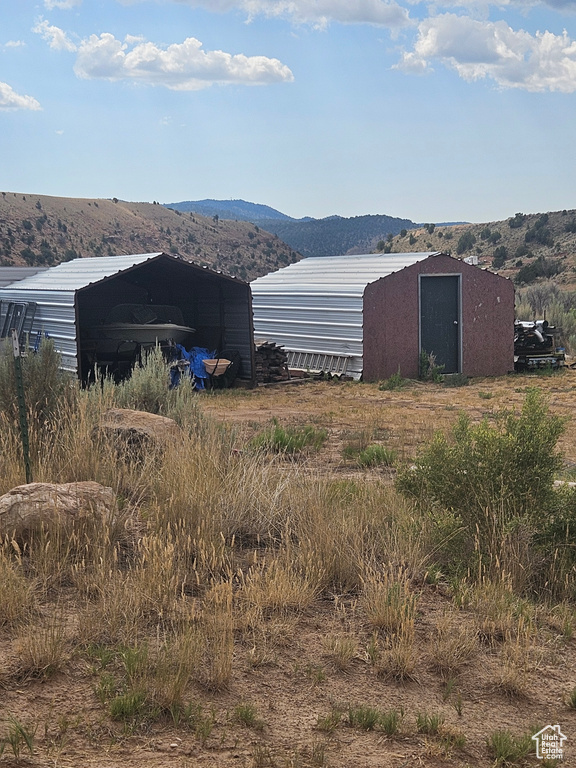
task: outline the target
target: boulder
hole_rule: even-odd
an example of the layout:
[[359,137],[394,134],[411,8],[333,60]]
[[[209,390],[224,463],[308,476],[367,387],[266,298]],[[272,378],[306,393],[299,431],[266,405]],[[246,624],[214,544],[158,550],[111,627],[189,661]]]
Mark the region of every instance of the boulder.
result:
[[181,439],[182,435],[180,428],[173,419],[146,412],[127,409],[116,408],[107,410],[100,420],[100,429],[117,448],[124,449],[134,449],[138,452],[144,448],[149,449],[162,448],[170,441]]
[[66,523],[89,517],[109,517],[113,512],[116,500],[112,489],[90,481],[63,484],[35,483],[18,486],[0,497],[0,539],[7,535],[18,540],[25,538],[27,533],[55,521]]

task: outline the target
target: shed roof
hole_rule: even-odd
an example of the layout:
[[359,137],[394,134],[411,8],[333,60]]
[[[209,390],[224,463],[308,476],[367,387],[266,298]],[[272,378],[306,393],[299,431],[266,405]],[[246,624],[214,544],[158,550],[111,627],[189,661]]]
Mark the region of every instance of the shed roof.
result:
[[38,266],[34,267],[16,267],[0,267],[0,288],[3,288],[15,282],[19,282],[39,272],[46,271],[49,267],[42,267]]
[[401,270],[429,257],[437,254],[437,252],[421,252],[415,253],[348,255],[329,257],[313,257],[305,259],[255,280],[251,284],[253,294],[303,294],[312,296],[343,295],[361,297],[367,285],[394,272]]
[[65,292],[78,290],[130,268],[162,255],[159,251],[155,253],[88,258],[78,258],[58,265],[42,272],[38,272],[19,282],[17,290],[43,291],[52,290]]

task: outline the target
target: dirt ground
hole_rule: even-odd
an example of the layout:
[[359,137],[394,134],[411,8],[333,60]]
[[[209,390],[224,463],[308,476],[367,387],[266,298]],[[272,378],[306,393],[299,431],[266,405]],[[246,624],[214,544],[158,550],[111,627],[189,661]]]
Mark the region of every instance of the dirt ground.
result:
[[[492,733],[504,729],[517,736],[557,723],[566,737],[563,766],[576,765],[576,710],[566,705],[567,697],[576,687],[576,616],[562,623],[542,614],[538,639],[527,653],[531,662],[523,666],[517,692],[512,692],[500,683],[504,662],[500,647],[481,642],[472,661],[453,680],[435,671],[432,659],[436,622],[453,604],[446,584],[420,583],[416,630],[416,665],[412,680],[400,682],[376,676],[369,657],[371,631],[355,599],[336,596],[319,600],[304,612],[271,621],[266,638],[236,641],[231,685],[224,692],[212,693],[197,688],[192,697],[213,720],[209,734],[163,722],[132,730],[109,719],[95,693],[96,675],[84,655],[73,653],[64,671],[46,680],[19,680],[16,674],[17,645],[5,631],[0,636],[0,728],[6,735],[11,717],[35,730],[34,755],[22,748],[18,761],[10,744],[6,744],[0,766],[120,768],[193,768],[304,768],[315,765],[336,768],[488,768],[496,763],[486,744]],[[363,435],[394,448],[403,460],[412,457],[437,429],[449,428],[463,409],[476,421],[503,408],[520,408],[527,388],[537,386],[547,394],[552,412],[571,418],[576,395],[576,371],[567,371],[561,376],[514,376],[493,380],[476,380],[466,387],[451,388],[414,382],[399,391],[380,391],[377,385],[316,381],[202,395],[202,411],[244,430],[247,438],[275,419],[282,425],[311,424],[328,429],[328,441],[319,454],[306,460],[310,471],[360,478],[363,471],[342,456],[342,448]],[[388,736],[380,730],[365,731],[346,724],[348,708],[361,705],[404,712],[398,735]],[[330,638],[350,637],[356,650],[347,669],[338,669],[329,650]],[[576,466],[576,420],[569,421],[561,445],[568,467]],[[445,721],[440,735],[418,732],[418,713],[439,713]],[[254,706],[259,720],[251,727],[236,721],[234,708],[247,701]],[[330,733],[321,720],[336,710],[342,712],[341,721]],[[391,469],[367,470],[390,482]],[[459,621],[472,625],[474,615],[463,609]],[[528,765],[553,765],[530,756]]]
[[228,423],[235,423],[249,435],[255,434],[274,419],[282,425],[314,425],[328,429],[329,438],[323,448],[311,461],[312,467],[322,472],[346,473],[354,467],[342,457],[342,447],[360,436],[385,444],[396,450],[400,459],[411,459],[438,429],[448,431],[463,411],[477,421],[506,409],[520,410],[528,388],[538,388],[547,397],[551,413],[567,418],[566,429],[559,444],[568,466],[576,462],[576,421],[573,417],[576,403],[576,370],[566,368],[562,373],[552,375],[518,374],[497,378],[472,379],[467,386],[453,387],[410,381],[401,390],[381,391],[377,384],[369,384],[333,381],[298,381],[262,387],[255,390],[228,390],[206,395],[202,405],[204,411]]

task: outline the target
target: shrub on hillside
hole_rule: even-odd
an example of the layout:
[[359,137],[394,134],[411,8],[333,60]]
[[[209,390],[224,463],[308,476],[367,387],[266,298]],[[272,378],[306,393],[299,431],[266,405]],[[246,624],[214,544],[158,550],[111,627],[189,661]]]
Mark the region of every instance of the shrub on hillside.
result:
[[532,282],[540,277],[544,277],[549,278],[557,274],[561,271],[561,263],[557,260],[550,260],[540,256],[531,263],[522,267],[516,275],[515,282],[519,284],[523,283],[527,284]]

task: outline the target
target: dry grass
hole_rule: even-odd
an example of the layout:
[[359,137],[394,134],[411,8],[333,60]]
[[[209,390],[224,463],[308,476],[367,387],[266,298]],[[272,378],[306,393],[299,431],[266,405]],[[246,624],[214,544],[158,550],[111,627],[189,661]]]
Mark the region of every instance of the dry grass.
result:
[[370,625],[386,634],[391,635],[404,632],[406,627],[413,625],[417,603],[417,596],[412,590],[408,579],[403,569],[391,570],[380,573],[371,571],[367,574],[363,581],[363,589],[361,603]]
[[[457,707],[475,711],[468,734],[481,768],[489,766],[478,701],[494,692],[495,707],[534,693],[534,669],[544,662],[539,652],[553,631],[569,643],[574,629],[574,605],[568,600],[540,612],[522,595],[522,581],[515,565],[526,557],[520,541],[509,557],[456,581],[451,599],[446,583],[426,584],[425,575],[435,564],[439,536],[428,516],[396,493],[387,475],[376,469],[347,471],[328,445],[323,449],[338,460],[321,468],[319,456],[291,463],[246,451],[247,425],[222,425],[205,413],[217,406],[229,415],[244,406],[294,404],[287,391],[207,395],[188,411],[184,394],[166,403],[166,414],[177,417],[182,427],[182,441],[135,463],[115,459],[97,428],[100,412],[114,404],[114,391],[106,387],[79,394],[76,410],[63,413],[61,423],[35,433],[43,449],[34,453],[37,477],[48,481],[95,480],[115,489],[119,506],[106,521],[84,516],[66,529],[48,524],[23,548],[6,541],[0,549],[0,655],[3,686],[8,689],[25,678],[44,678],[52,686],[60,671],[75,670],[72,687],[85,663],[88,682],[83,692],[94,708],[73,738],[84,745],[177,727],[186,727],[196,750],[234,751],[241,742],[245,765],[284,758],[298,765],[360,763],[365,749],[342,740],[340,756],[331,741],[311,747],[314,724],[326,733],[346,727],[341,720],[353,701],[394,710],[398,705],[398,682],[412,713],[436,706],[449,680],[456,678],[464,699]],[[389,442],[408,459],[435,426],[455,417],[447,407],[457,395],[435,387],[386,392],[365,385],[313,386],[303,388],[302,407],[335,433],[338,414],[389,430]],[[240,702],[251,702],[266,722],[266,746],[259,750],[230,715]],[[6,490],[21,471],[12,431],[0,431],[1,487]],[[396,746],[404,760],[426,758],[424,745],[409,738]],[[460,394],[476,418],[485,405],[471,385]],[[448,737],[436,745],[446,759],[460,745]],[[331,717],[320,720],[330,695],[347,704],[334,704]],[[354,728],[354,744],[371,734]],[[344,400],[338,408],[329,400],[333,390]],[[367,765],[378,765],[377,750],[366,757]],[[533,710],[543,718],[550,699]],[[10,706],[18,705],[18,695],[10,691]],[[409,401],[416,417],[405,418]],[[498,382],[490,405],[501,396]],[[539,614],[546,617],[544,630],[537,624]],[[264,715],[263,689],[270,706]],[[521,725],[522,711],[510,715]],[[371,392],[374,402],[361,403]]]
[[60,612],[55,612],[52,616],[41,622],[36,619],[21,628],[20,633],[16,641],[16,647],[19,658],[19,675],[24,678],[48,678],[64,668],[71,657],[72,651],[70,632],[66,616]]
[[430,650],[430,661],[433,669],[448,679],[458,675],[467,665],[473,661],[479,651],[478,644],[478,633],[470,626],[461,622],[456,613],[446,613],[437,620],[435,630],[436,636],[431,639]]
[[0,626],[14,627],[32,614],[37,606],[34,581],[26,577],[23,567],[21,550],[17,542],[5,540],[4,545],[0,546],[0,581],[2,592],[2,598],[0,602]]
[[329,658],[336,670],[343,672],[347,672],[350,668],[357,654],[357,640],[351,633],[346,634],[332,635],[325,639],[324,644],[326,656]]

